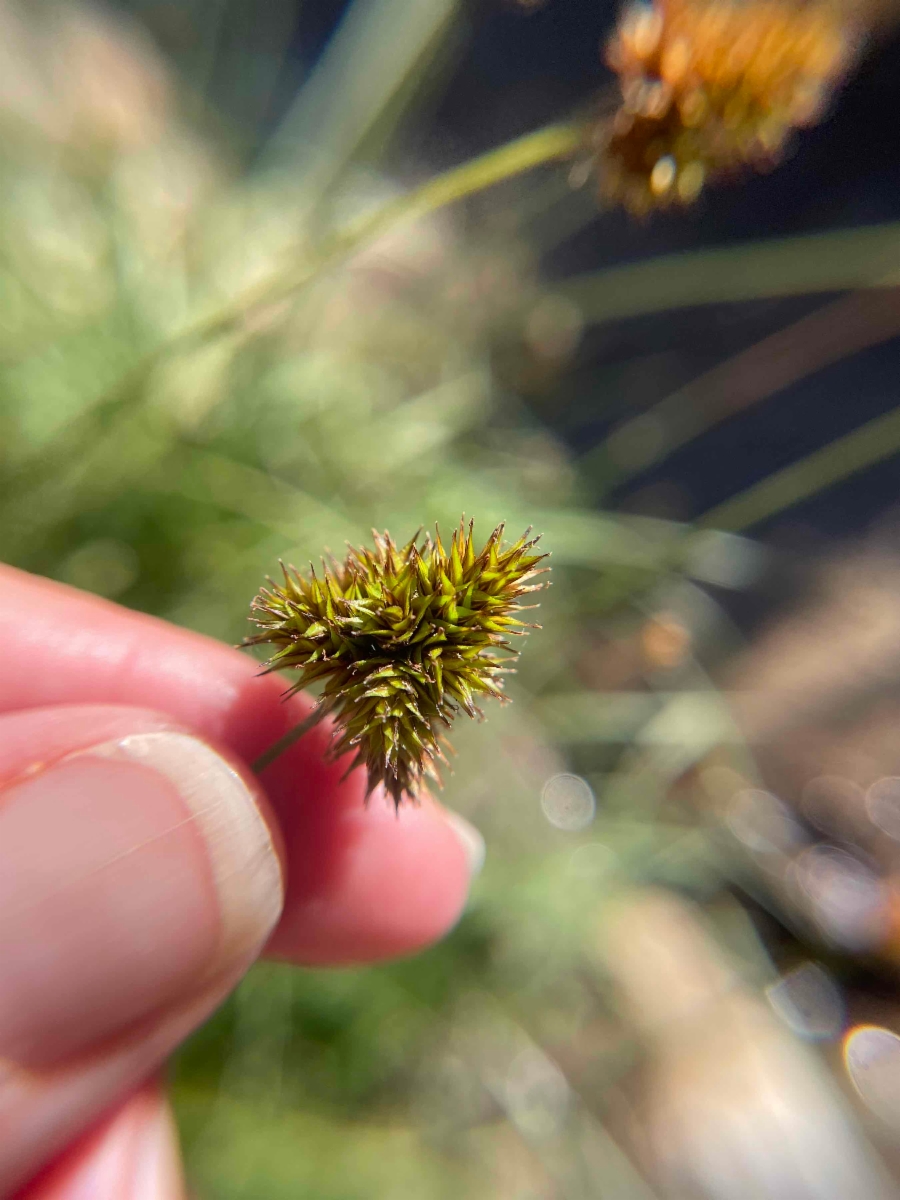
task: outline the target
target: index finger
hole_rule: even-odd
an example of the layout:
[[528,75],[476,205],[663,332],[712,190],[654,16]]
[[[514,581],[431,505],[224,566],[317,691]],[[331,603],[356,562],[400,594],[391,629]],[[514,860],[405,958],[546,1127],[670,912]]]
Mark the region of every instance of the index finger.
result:
[[301,696],[287,706],[280,701],[285,685],[274,676],[259,676],[259,667],[250,657],[214,640],[63,585],[0,564],[0,645],[3,649],[4,670],[0,676],[0,712],[60,704],[114,703],[156,707],[250,761],[306,714],[310,702]]
[[[460,834],[457,822],[431,801],[404,806],[397,817],[381,796],[364,805],[364,780],[358,771],[342,781],[345,764],[326,761],[329,730],[322,725],[310,731],[266,770],[263,781],[283,834],[287,859],[288,887],[284,915],[269,947],[276,955],[310,963],[359,962],[412,951],[442,935],[458,918],[468,889],[474,832]],[[283,703],[284,680],[259,674],[259,666],[247,655],[210,639],[51,581],[0,565],[0,712],[68,704],[128,705],[158,710],[249,763],[309,713],[311,701],[302,695]]]

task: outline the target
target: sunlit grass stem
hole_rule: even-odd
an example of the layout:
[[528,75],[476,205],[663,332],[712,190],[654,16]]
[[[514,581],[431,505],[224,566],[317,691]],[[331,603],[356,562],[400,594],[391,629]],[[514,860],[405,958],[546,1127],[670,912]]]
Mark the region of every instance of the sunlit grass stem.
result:
[[165,351],[226,332],[258,309],[288,297],[368,242],[395,225],[427,215],[540,166],[574,156],[584,144],[585,133],[581,124],[561,124],[544,128],[524,136],[439,175],[416,188],[386,203],[326,237],[310,259],[273,275],[250,288],[228,306],[180,332],[160,349]]
[[[42,447],[40,468],[36,473],[31,462],[21,468],[21,480],[33,486],[48,478],[64,485],[68,477],[67,465],[81,462],[83,448],[96,449],[97,427],[142,402],[151,373],[172,354],[192,349],[235,330],[259,310],[291,296],[388,229],[404,221],[422,217],[542,165],[574,156],[584,144],[584,129],[579,123],[552,125],[522,137],[441,174],[405,194],[391,200],[324,238],[306,259],[272,275],[244,291],[240,296],[213,313],[190,323],[147,353],[79,418],[62,429],[52,442]],[[10,491],[17,492],[17,482],[14,478]],[[21,497],[28,509],[29,494]]]

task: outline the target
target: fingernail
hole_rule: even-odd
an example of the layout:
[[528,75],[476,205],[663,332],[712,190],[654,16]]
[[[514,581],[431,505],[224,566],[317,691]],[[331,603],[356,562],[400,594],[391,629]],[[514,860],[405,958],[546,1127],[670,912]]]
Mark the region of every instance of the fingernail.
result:
[[25,1064],[46,1064],[70,1056],[190,997],[207,985],[211,978],[261,946],[279,917],[283,892],[280,867],[270,834],[247,786],[229,764],[204,743],[179,732],[137,734],[80,752],[6,790],[0,798],[0,1056]]
[[474,878],[480,874],[484,864],[486,853],[486,845],[482,834],[470,823],[457,813],[449,810],[444,810],[445,819],[457,837],[465,852],[469,868],[470,877]]

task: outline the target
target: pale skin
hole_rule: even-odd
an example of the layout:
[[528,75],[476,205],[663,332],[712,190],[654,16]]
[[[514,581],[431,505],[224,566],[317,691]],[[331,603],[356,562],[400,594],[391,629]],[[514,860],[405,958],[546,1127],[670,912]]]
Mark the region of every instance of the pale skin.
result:
[[377,793],[366,805],[359,771],[341,783],[344,766],[324,760],[328,729],[317,727],[255,778],[247,765],[309,712],[309,700],[301,696],[283,703],[284,680],[259,674],[253,658],[227,646],[49,581],[0,565],[0,962],[0,1196],[26,1200],[128,1200],[179,1200],[184,1194],[175,1136],[162,1091],[151,1080],[168,1053],[218,1006],[258,954],[315,966],[365,963],[414,952],[444,935],[458,920],[478,856],[478,836],[431,799],[395,810]]

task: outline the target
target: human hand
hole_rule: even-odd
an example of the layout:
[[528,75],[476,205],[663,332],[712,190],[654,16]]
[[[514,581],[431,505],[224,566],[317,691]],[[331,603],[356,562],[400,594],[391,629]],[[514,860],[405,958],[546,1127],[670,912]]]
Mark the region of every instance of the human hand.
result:
[[484,846],[475,830],[430,800],[395,811],[377,794],[364,806],[364,772],[340,781],[345,765],[324,762],[327,729],[315,728],[263,772],[264,793],[246,765],[307,714],[311,702],[301,695],[282,703],[283,680],[261,675],[251,658],[222,644],[52,582],[0,567],[0,1198],[25,1185],[21,1200],[114,1200],[139,1194],[144,1200],[176,1200],[182,1190],[174,1134],[161,1093],[146,1081],[170,1051],[216,1008],[259,954],[315,965],[367,962],[415,951],[444,934],[457,920]]

